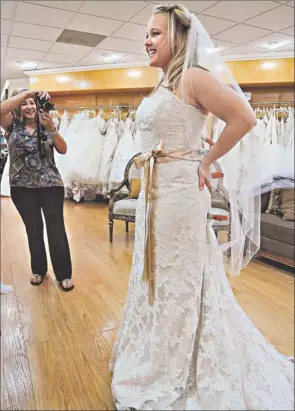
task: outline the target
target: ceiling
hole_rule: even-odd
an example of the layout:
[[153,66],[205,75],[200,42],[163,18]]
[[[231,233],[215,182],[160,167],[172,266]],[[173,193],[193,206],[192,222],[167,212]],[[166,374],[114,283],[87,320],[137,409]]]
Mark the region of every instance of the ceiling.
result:
[[[1,80],[24,77],[27,70],[64,69],[91,66],[96,67],[147,64],[147,59],[143,45],[146,31],[146,24],[155,5],[159,3],[165,4],[167,2],[133,1],[15,1],[1,0]],[[208,0],[186,1],[179,1],[197,15],[226,59],[241,59],[265,57],[289,57],[294,55],[294,1],[212,1]],[[79,44],[69,44],[62,41],[71,41]]]

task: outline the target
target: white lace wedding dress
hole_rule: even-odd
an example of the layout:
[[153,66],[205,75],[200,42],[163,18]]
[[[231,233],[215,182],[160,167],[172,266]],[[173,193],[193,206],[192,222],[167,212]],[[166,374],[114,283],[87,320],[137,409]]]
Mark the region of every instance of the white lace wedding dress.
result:
[[[236,301],[224,270],[223,259],[211,226],[207,221],[207,213],[210,207],[210,196],[207,190],[199,191],[197,177],[197,163],[185,161],[176,161],[162,164],[156,164],[153,185],[152,235],[154,240],[153,257],[153,271],[155,278],[155,303],[150,307],[148,300],[148,286],[142,279],[145,222],[144,217],[144,186],[139,198],[136,219],[136,231],[134,253],[129,290],[125,304],[123,320],[113,352],[110,368],[113,373],[112,392],[118,410],[162,410],[293,410],[294,367],[292,362],[274,349],[258,331]],[[136,114],[141,133],[143,150],[150,152],[161,138],[164,144],[164,151],[177,149],[190,150],[186,135],[186,127],[195,127],[195,149],[201,146],[201,134],[204,124],[204,116],[192,106],[188,106],[167,89],[161,87],[150,97],[144,99]]]

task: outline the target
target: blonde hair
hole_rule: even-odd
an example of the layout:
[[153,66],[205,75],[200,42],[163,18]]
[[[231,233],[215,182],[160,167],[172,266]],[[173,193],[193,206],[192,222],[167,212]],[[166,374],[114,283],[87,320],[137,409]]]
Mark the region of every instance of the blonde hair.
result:
[[[19,125],[23,126],[24,124],[24,120],[22,115],[21,114],[20,109],[18,106],[17,108],[13,110],[12,115],[15,122],[16,123]],[[12,92],[11,97],[13,97],[22,93],[26,91],[28,91],[28,89],[24,88],[20,88],[16,89]]]
[[184,6],[178,5],[158,5],[153,11],[153,15],[158,14],[164,14],[168,16],[168,35],[172,50],[173,56],[168,68],[167,75],[168,84],[167,87],[175,92],[178,87],[180,82],[184,64],[187,47],[188,34],[189,32],[191,21],[190,13]]

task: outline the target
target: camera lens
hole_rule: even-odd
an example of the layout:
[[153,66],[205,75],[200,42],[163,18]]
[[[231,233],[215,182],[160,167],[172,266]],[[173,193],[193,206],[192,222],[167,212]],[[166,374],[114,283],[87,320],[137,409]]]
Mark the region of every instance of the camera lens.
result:
[[48,101],[45,101],[43,104],[43,109],[48,112],[52,110],[54,110],[55,106]]

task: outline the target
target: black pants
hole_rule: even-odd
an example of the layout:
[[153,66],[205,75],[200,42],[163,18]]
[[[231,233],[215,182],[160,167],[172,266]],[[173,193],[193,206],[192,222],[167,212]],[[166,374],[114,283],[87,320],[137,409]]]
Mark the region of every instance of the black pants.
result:
[[64,196],[64,187],[35,188],[11,187],[11,197],[25,225],[27,233],[31,259],[31,267],[33,274],[38,274],[44,276],[47,272],[47,260],[44,239],[43,229],[42,210],[45,219],[51,260],[56,278],[59,282],[65,279],[70,279],[72,274],[72,269],[70,253],[64,222],[63,210]]

